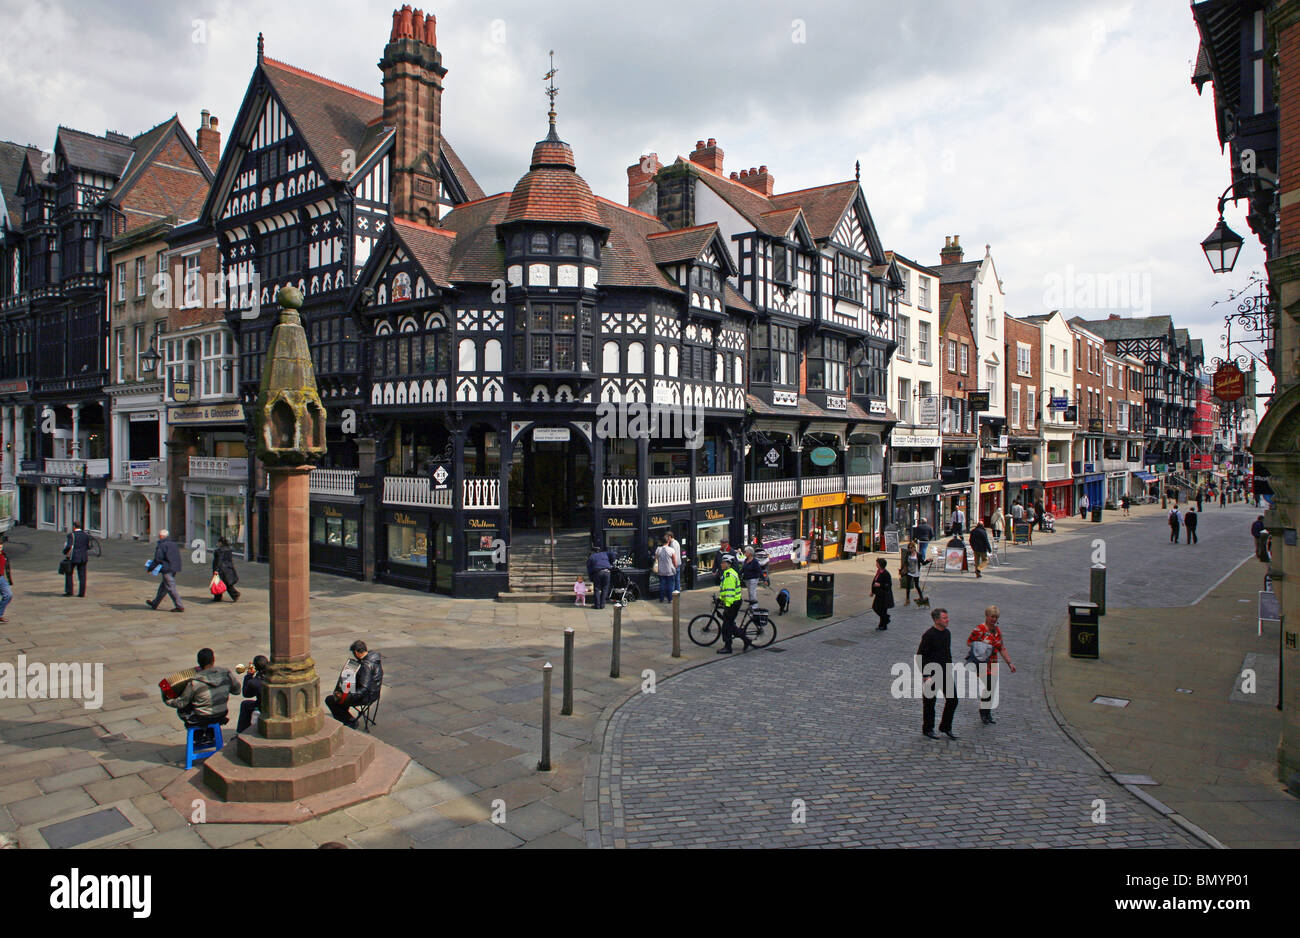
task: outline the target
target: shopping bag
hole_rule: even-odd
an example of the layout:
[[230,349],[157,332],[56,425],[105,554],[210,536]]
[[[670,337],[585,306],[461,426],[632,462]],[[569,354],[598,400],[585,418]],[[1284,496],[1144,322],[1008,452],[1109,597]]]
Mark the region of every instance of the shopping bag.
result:
[[219,574],[214,574],[211,581],[210,588],[212,595],[219,596],[225,593],[227,589],[226,585],[220,578]]

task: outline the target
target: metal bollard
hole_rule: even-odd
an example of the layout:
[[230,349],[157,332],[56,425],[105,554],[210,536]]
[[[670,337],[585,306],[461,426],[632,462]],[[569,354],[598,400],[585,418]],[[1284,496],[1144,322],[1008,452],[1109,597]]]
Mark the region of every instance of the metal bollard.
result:
[[547,662],[543,667],[542,739],[541,758],[538,764],[538,771],[550,771],[551,711],[552,663]]
[[672,616],[673,620],[672,637],[672,649],[671,656],[675,658],[681,658],[680,627],[680,591],[674,591],[672,601]]
[[1106,566],[1098,564],[1091,567],[1090,572],[1090,601],[1097,605],[1097,615],[1104,615],[1106,611]]
[[614,678],[620,677],[621,616],[622,610],[622,604],[616,604],[614,608],[610,676]]
[[574,639],[575,635],[573,627],[567,627],[564,634],[564,651],[563,700],[560,715],[573,715],[573,676],[574,654]]

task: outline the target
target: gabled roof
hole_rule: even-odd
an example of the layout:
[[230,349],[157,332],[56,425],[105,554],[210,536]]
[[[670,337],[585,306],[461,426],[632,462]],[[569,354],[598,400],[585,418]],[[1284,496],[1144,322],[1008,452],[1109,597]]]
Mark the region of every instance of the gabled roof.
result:
[[56,149],[61,150],[67,163],[71,167],[105,175],[118,179],[125,170],[134,152],[128,138],[115,134],[113,139],[98,136],[70,128],[59,126],[57,134]]
[[353,165],[361,165],[369,155],[369,151],[357,148],[367,143],[373,148],[383,135],[370,133],[370,123],[382,118],[383,103],[380,98],[265,56],[259,64],[289,116],[319,163],[333,181],[343,181],[351,175],[343,170],[344,151],[353,151]]
[[801,208],[805,217],[812,237],[818,241],[831,237],[860,190],[857,181],[846,181],[770,196],[770,202],[779,209]]
[[[788,238],[802,215],[802,209],[798,207],[793,208],[777,209],[762,213],[760,217],[760,227],[765,233],[781,237]],[[810,241],[813,236],[809,233]]]
[[886,257],[892,261],[900,261],[908,266],[934,276],[938,276],[939,268],[921,264],[902,254],[892,250],[886,250]]
[[[125,171],[109,194],[109,201],[119,205],[122,198],[141,176],[173,134],[178,138],[209,185],[214,177],[205,159],[179,120],[176,114],[167,120],[134,138],[131,143],[133,154]],[[182,218],[192,218],[207,196],[207,186],[195,191],[194,197],[177,207],[177,217]]]
[[1193,358],[1197,358],[1204,359],[1204,350],[1203,341],[1197,337],[1190,340],[1190,350]]
[[972,261],[946,265],[942,264],[933,268],[940,280],[941,284],[966,283],[974,280],[983,261]]
[[960,314],[965,316],[968,329],[971,325],[969,311],[967,310],[960,294],[954,293],[946,309],[942,310],[940,322],[940,332],[946,331],[954,315]]
[[449,275],[451,268],[451,253],[456,234],[449,230],[431,227],[420,223],[394,217],[391,228],[394,236],[398,237],[428,277],[438,286],[443,287],[450,285]]
[[39,169],[40,151],[34,148],[0,140],[0,200],[3,204],[11,227],[16,229],[22,226],[22,206],[17,195],[17,187],[24,162],[34,158]]
[[1189,331],[1185,328],[1177,328],[1175,331],[1175,339],[1176,343],[1179,348],[1188,348],[1190,341],[1190,336]]

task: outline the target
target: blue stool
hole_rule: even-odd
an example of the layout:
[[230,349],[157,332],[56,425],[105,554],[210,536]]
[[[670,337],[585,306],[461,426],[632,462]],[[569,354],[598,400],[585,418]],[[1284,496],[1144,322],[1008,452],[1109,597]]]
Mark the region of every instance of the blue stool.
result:
[[[190,769],[197,762],[208,757],[223,748],[224,743],[221,724],[211,724],[205,727],[187,727],[186,755],[185,760],[185,769]],[[214,733],[214,742],[209,746],[195,746],[194,737],[197,729],[212,729]]]

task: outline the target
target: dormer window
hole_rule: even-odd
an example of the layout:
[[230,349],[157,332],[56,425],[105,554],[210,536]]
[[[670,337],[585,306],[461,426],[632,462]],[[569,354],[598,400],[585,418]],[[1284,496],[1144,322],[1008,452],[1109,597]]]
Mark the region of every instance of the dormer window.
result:
[[[862,282],[862,260],[840,252],[836,255],[835,266],[835,294],[839,298],[861,305],[863,301]],[[883,313],[883,303],[878,307]]]
[[536,254],[546,254],[550,253],[550,243],[549,238],[545,233],[539,232],[532,235],[529,247],[529,253]]
[[773,244],[773,280],[778,286],[789,287],[793,286],[792,263],[791,251],[786,244]]

